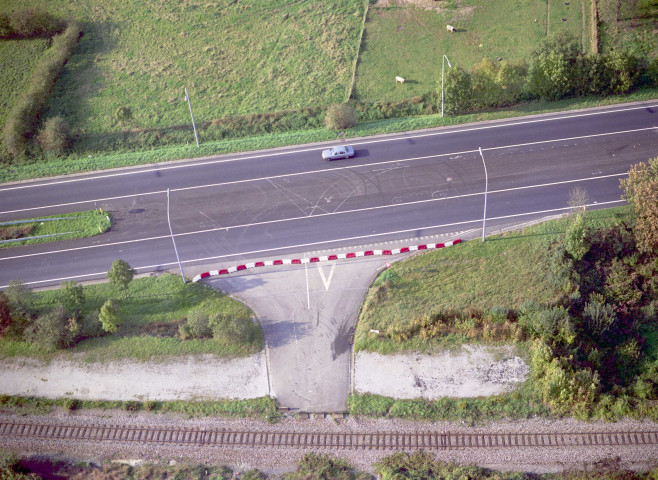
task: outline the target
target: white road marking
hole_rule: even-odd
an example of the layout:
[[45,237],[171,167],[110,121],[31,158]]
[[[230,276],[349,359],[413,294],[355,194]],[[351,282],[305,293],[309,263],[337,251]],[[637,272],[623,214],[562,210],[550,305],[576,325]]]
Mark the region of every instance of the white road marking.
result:
[[[409,229],[366,235],[319,241],[302,244],[250,251],[186,260],[184,260],[180,263],[196,263],[228,258],[232,257],[271,253],[291,249],[299,249],[332,243],[373,238],[384,236],[437,228],[442,228],[475,223],[482,223],[482,218],[446,224],[420,227]],[[570,206],[561,208],[522,213],[496,217],[489,217],[488,221],[502,220],[524,216],[546,214],[569,210],[573,209]],[[34,285],[46,283],[51,283],[80,278],[96,277],[107,274],[105,271],[100,272],[29,282],[25,282],[26,285]],[[153,269],[171,266],[176,266],[177,262],[164,263],[137,267],[132,266],[136,270],[141,270],[152,271]],[[625,203],[624,199],[606,202],[595,202],[586,206],[594,206],[609,205],[621,203]],[[0,289],[6,288],[10,285],[0,285]]]
[[325,291],[328,291],[334,272],[336,264],[336,262],[332,262],[330,272],[328,278],[326,277],[320,264],[318,262],[317,267],[322,281],[325,288]]
[[[237,225],[228,226],[188,232],[176,233],[173,237],[180,237],[222,231],[274,224],[311,218],[315,219],[320,217],[356,213],[391,208],[434,202],[438,202],[458,199],[482,195],[484,195],[484,192],[477,192],[468,194],[414,201],[405,203],[384,205],[359,209],[340,211],[342,212],[331,212],[314,215],[313,217],[302,216]],[[169,235],[161,235],[152,237],[100,244],[61,250],[41,252],[16,256],[12,257],[0,258],[0,261],[21,258],[97,248],[157,240],[172,237]],[[489,195],[527,189],[538,188],[557,185],[604,179],[614,177],[626,176],[627,172],[602,176],[556,182],[488,191]]]

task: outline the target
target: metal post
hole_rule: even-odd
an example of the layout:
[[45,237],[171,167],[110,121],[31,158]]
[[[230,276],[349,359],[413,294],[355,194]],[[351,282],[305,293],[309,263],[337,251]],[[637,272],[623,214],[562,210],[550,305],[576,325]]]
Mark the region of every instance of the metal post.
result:
[[483,156],[481,147],[479,147],[479,151],[483,162],[485,173],[485,186],[484,209],[483,221],[482,234],[482,242],[486,241],[485,240],[486,222],[487,203],[488,183],[488,177],[485,160]]
[[199,147],[199,142],[197,132],[195,125],[190,99],[189,95],[188,94],[187,88],[185,86],[185,99],[188,103],[189,108],[195,137],[196,141],[197,147]]
[[169,207],[170,203],[169,198],[170,200],[170,191],[168,187],[167,192],[167,215],[168,223],[173,244],[180,270],[183,281],[183,283],[186,283],[185,275],[184,274],[182,264],[181,264],[174,237],[170,219],[170,209]]
[[445,60],[448,60],[449,67],[452,68],[452,67],[446,55],[443,55],[442,62],[442,89],[441,104],[442,108],[441,113],[442,118],[444,115],[444,68]]

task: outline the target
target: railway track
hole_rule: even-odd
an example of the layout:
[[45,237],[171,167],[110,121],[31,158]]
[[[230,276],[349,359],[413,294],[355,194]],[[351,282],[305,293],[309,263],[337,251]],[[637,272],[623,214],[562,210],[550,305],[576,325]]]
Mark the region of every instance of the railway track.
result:
[[658,445],[658,431],[644,431],[569,433],[444,433],[435,432],[403,433],[378,432],[374,433],[330,433],[238,431],[219,429],[186,429],[155,427],[85,426],[0,422],[0,437],[105,442],[113,442],[170,445],[213,446],[221,447],[240,446],[274,448],[282,447],[347,449],[390,450],[431,450],[477,448],[524,448]]

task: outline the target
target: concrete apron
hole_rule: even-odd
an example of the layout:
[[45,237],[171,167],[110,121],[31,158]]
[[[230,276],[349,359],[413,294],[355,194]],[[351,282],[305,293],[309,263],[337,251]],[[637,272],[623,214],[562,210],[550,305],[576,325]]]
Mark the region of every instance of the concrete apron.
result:
[[310,264],[281,266],[208,280],[208,284],[243,300],[257,315],[262,325],[268,349],[271,396],[278,400],[280,407],[302,412],[343,412],[347,410],[347,400],[350,388],[350,369],[353,335],[357,312],[370,283],[378,271],[394,259],[390,257],[365,257],[361,258]]

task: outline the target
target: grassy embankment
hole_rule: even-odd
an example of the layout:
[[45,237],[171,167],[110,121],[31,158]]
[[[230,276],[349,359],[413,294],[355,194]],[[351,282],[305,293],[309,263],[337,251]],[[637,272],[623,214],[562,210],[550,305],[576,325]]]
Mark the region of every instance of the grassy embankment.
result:
[[70,398],[58,399],[51,399],[32,397],[21,397],[0,395],[0,412],[4,412],[22,415],[43,415],[62,408],[71,410],[90,409],[138,411],[150,411],[156,413],[166,413],[183,415],[189,418],[219,416],[223,417],[263,419],[272,422],[276,421],[279,417],[276,400],[270,397],[242,400],[186,401],[107,401],[79,400]]
[[[193,310],[200,310],[210,313],[220,312],[227,317],[252,324],[253,315],[246,306],[222,293],[200,284],[183,284],[179,276],[167,274],[156,277],[137,278],[130,283],[127,298],[123,298],[123,294],[117,294],[109,283],[97,284],[84,286],[85,303],[82,316],[99,310],[107,298],[113,298],[124,321],[116,333],[83,340],[65,350],[52,351],[42,346],[19,339],[6,337],[0,339],[0,358],[23,356],[46,360],[54,358],[73,358],[82,362],[99,362],[124,359],[131,359],[139,361],[165,361],[176,356],[186,355],[213,354],[221,356],[237,356],[253,354],[263,348],[262,332],[257,327],[257,332],[244,342],[238,342],[220,335],[212,338],[182,340],[178,335],[178,326]],[[60,302],[60,290],[35,291],[35,310],[37,315],[49,310]]]
[[[111,227],[111,219],[108,213],[100,210],[90,210],[81,212],[41,217],[37,219],[28,219],[33,221],[19,221],[22,223],[2,222],[0,226],[0,240],[16,240],[5,243],[0,243],[0,248],[6,248],[58,241],[95,236],[105,232]],[[42,238],[27,238],[29,237],[44,237]]]
[[[526,332],[510,312],[520,312],[529,301],[549,307],[557,304],[561,296],[550,283],[546,274],[546,257],[550,243],[564,236],[569,219],[560,219],[489,238],[485,242],[473,241],[443,250],[418,255],[403,262],[396,263],[376,280],[363,302],[355,336],[355,351],[376,351],[384,354],[405,351],[419,351],[429,353],[438,349],[453,348],[464,343],[515,343],[522,349],[534,350]],[[379,416],[393,416],[437,420],[460,420],[473,422],[502,418],[525,418],[537,415],[551,415],[551,410],[542,400],[531,378],[519,390],[509,394],[485,398],[422,400],[400,400],[368,394],[355,394],[350,397],[349,408],[352,413]],[[611,408],[610,397],[597,407],[592,405],[590,415],[614,418],[624,415],[655,416],[657,412],[653,400],[632,400],[635,406],[631,409],[628,396]],[[656,369],[658,358],[658,328],[646,325],[641,329],[645,353],[636,373],[640,377]],[[628,219],[629,211],[626,207],[588,212],[587,223],[592,230],[617,225]]]

